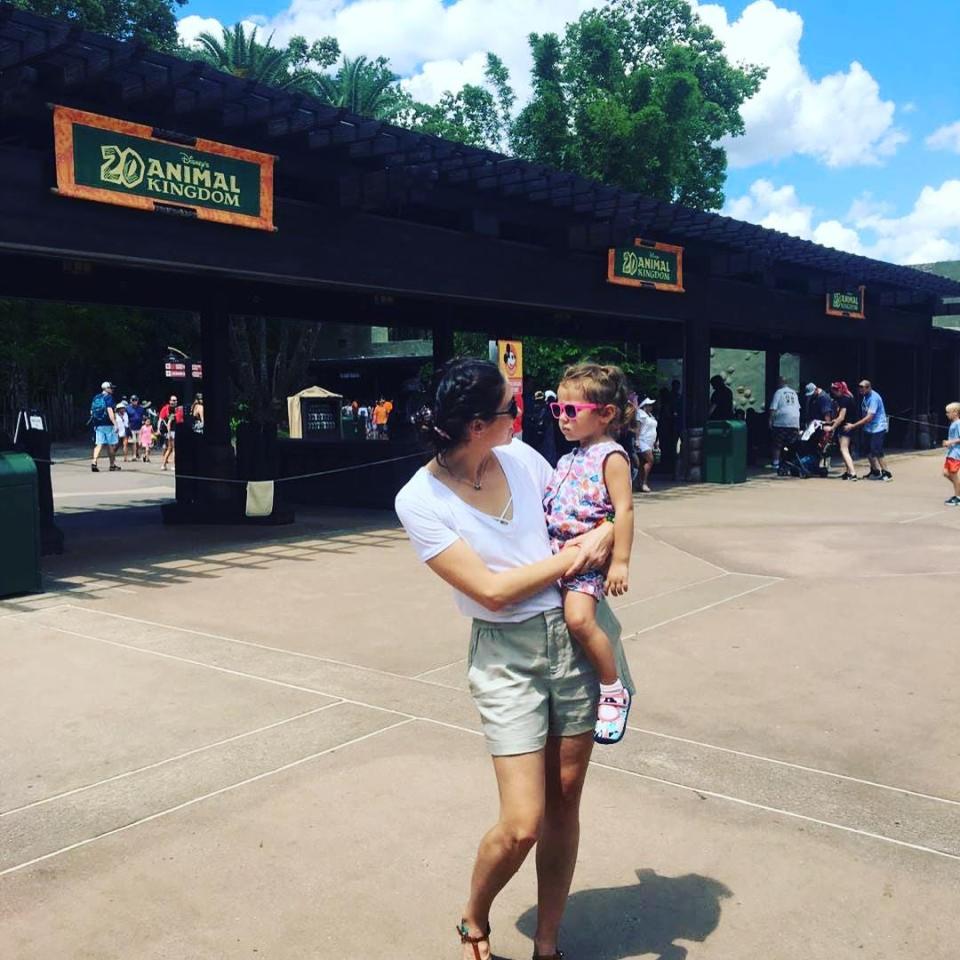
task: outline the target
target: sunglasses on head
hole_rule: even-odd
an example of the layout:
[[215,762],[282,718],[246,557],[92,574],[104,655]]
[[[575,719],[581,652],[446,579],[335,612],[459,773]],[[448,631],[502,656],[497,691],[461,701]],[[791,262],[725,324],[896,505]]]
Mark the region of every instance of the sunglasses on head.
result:
[[584,409],[599,409],[607,405],[603,404],[586,402],[551,402],[549,406],[552,414],[556,419],[560,419],[562,415],[571,420],[576,419],[580,411]]

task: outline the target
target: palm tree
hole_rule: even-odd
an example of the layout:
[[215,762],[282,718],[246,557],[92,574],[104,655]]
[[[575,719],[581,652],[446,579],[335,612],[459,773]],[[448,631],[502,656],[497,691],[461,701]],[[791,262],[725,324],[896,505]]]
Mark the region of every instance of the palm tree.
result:
[[253,80],[287,90],[313,93],[317,91],[317,75],[313,70],[292,66],[290,53],[286,50],[272,46],[273,33],[263,44],[256,40],[257,28],[253,27],[248,35],[242,24],[238,23],[231,28],[222,27],[222,38],[218,38],[208,32],[201,33],[197,38],[199,45],[199,58],[217,69],[245,79]]
[[360,115],[382,119],[394,119],[400,111],[408,106],[410,99],[397,84],[398,76],[393,73],[386,58],[380,57],[372,61],[363,56],[352,59],[345,57],[336,74],[316,74],[316,94],[331,104]]

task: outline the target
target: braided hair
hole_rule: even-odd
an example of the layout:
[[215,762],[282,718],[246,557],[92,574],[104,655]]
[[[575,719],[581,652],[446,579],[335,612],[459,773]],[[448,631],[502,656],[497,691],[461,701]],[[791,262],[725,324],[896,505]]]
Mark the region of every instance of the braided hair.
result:
[[497,365],[488,361],[462,357],[448,362],[441,371],[436,388],[434,405],[422,407],[413,417],[413,421],[426,442],[439,454],[454,448],[466,440],[470,424],[475,420],[492,421],[502,406],[506,383]]

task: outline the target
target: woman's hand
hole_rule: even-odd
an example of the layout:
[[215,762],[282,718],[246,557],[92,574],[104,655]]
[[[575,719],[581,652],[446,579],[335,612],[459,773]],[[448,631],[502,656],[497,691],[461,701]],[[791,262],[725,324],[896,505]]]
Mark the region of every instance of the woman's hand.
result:
[[573,546],[577,547],[577,557],[566,576],[573,576],[586,570],[599,569],[605,566],[612,550],[614,538],[614,529],[612,523],[604,522],[597,527],[570,540],[564,545],[564,549]]

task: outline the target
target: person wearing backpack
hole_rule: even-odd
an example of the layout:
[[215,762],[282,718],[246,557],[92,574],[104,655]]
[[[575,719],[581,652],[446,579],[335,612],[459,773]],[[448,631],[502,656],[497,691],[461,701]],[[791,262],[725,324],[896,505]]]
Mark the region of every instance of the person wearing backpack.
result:
[[98,461],[102,447],[106,447],[110,463],[109,471],[118,471],[122,468],[115,463],[115,455],[118,442],[113,394],[115,387],[110,381],[104,381],[101,385],[101,392],[92,399],[90,411],[90,424],[94,429],[94,447],[91,465],[92,472],[99,472]]

